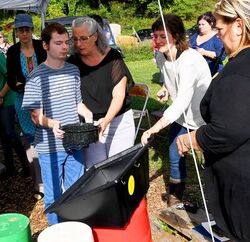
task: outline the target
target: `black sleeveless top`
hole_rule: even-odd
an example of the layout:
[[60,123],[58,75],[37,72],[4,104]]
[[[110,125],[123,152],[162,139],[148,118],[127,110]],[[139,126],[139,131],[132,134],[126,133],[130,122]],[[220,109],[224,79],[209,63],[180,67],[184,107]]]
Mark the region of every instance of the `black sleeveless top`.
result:
[[130,107],[130,102],[128,94],[129,89],[133,86],[134,83],[131,75],[120,54],[117,50],[111,48],[105,57],[98,65],[94,66],[88,66],[81,60],[79,56],[73,55],[69,57],[68,62],[74,64],[78,67],[80,71],[81,81],[81,92],[84,104],[92,111],[94,116],[94,121],[105,116],[108,110],[112,100],[112,93],[113,89],[121,80],[125,75],[127,78],[126,97],[125,97],[122,108],[116,116],[117,116],[127,111]]

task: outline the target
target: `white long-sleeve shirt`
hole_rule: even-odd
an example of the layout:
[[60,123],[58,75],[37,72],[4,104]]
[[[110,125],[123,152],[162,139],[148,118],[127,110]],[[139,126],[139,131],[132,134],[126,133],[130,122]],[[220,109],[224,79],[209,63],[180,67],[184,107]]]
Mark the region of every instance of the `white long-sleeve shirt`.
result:
[[[190,129],[196,129],[205,123],[204,122],[200,113],[200,102],[204,95],[212,79],[208,65],[204,58],[195,50],[190,48],[182,52],[182,53],[173,64],[171,61],[167,61],[165,57],[162,53],[158,53],[156,61],[164,77],[164,81],[167,89],[173,101],[171,105],[166,109],[163,115],[168,119],[171,123],[176,122],[181,125]],[[185,123],[183,112],[184,111],[186,115],[186,121]]]

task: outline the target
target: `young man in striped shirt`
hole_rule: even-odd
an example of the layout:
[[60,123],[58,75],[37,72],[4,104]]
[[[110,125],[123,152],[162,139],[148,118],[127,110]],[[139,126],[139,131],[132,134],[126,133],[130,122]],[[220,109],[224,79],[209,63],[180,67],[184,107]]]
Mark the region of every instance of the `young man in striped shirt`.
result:
[[[45,208],[51,205],[63,192],[62,185],[63,184],[64,189],[68,189],[83,173],[84,169],[83,164],[83,154],[82,150],[71,149],[69,152],[64,146],[62,141],[64,132],[60,128],[61,125],[80,123],[78,114],[84,117],[86,121],[92,122],[92,114],[82,102],[80,90],[80,80],[79,71],[77,67],[64,61],[69,51],[69,36],[67,31],[64,26],[56,23],[48,25],[42,32],[42,36],[43,46],[47,53],[47,58],[45,62],[41,64],[30,74],[25,87],[25,92],[22,107],[31,111],[32,119],[36,126],[35,143],[41,169],[42,177],[44,185],[44,198]],[[48,224],[51,225],[59,222],[59,218],[55,213],[47,214]]]

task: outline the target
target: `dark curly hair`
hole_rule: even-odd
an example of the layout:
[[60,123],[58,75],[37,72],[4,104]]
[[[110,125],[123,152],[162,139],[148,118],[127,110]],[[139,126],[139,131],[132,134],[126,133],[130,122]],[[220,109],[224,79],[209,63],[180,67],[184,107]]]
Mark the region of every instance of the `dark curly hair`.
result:
[[199,16],[197,20],[197,25],[199,21],[203,19],[208,22],[211,27],[214,28],[215,28],[216,23],[216,19],[214,15],[213,16],[212,12],[207,12]]

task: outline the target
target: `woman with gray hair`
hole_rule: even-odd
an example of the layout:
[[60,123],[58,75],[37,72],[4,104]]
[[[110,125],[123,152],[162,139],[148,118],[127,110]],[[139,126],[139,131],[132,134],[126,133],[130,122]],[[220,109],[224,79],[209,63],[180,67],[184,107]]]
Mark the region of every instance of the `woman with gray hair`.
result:
[[[222,0],[217,2],[215,9],[216,25],[218,32],[218,36],[224,44],[225,50],[229,57],[229,61],[225,66],[221,73],[213,80],[201,103],[201,113],[207,124],[202,126],[197,130],[190,133],[191,139],[194,149],[200,150],[204,152],[205,160],[205,178],[206,192],[208,199],[208,204],[211,209],[214,219],[221,229],[234,241],[250,241],[250,212],[249,208],[250,200],[250,164],[249,160],[250,154],[250,114],[249,110],[250,102],[250,71],[249,67],[250,53],[250,7],[249,0]],[[190,148],[190,144],[188,135],[182,135],[178,137],[177,143],[180,155],[186,154]]]
[[86,148],[85,153],[86,167],[88,168],[95,164],[128,148],[134,145],[134,140],[135,130],[133,114],[129,104],[129,99],[128,92],[134,83],[131,75],[120,54],[117,50],[113,49],[108,46],[107,40],[100,26],[93,18],[87,17],[82,17],[74,20],[72,24],[72,38],[74,45],[74,54],[69,57],[68,62],[75,64],[80,69],[81,83],[81,92],[84,102],[88,108],[92,111],[95,124],[99,126],[99,142],[90,145]]

